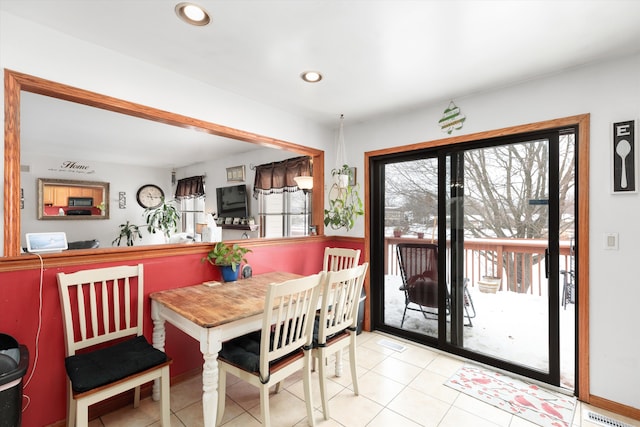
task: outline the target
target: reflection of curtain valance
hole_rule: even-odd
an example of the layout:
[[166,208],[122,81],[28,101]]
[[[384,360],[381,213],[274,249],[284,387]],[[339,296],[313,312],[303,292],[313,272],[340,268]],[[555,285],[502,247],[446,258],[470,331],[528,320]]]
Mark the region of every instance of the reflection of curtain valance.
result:
[[179,199],[197,197],[204,196],[205,194],[204,180],[205,176],[196,176],[178,180],[175,194],[175,198]]
[[254,198],[257,198],[259,193],[265,195],[270,194],[299,191],[299,189],[294,179],[297,176],[311,176],[311,158],[307,156],[288,159],[283,161],[260,165],[255,167]]

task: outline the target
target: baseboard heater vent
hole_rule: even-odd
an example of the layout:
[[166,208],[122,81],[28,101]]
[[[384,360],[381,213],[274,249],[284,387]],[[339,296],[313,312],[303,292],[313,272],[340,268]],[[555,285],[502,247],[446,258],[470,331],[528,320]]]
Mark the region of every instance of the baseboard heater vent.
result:
[[384,347],[388,348],[397,352],[402,352],[406,350],[406,347],[400,344],[390,341],[383,339],[379,341],[378,340],[378,344]]
[[601,414],[596,413],[592,411],[588,411],[587,416],[584,418],[590,421],[596,423],[603,426],[610,427],[634,427],[631,425],[623,422],[609,417]]

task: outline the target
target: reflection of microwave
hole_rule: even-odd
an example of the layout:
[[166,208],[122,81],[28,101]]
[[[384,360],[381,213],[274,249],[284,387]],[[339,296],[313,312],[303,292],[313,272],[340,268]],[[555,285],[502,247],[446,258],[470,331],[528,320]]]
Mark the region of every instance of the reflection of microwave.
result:
[[93,198],[91,197],[69,197],[68,200],[68,206],[92,207],[93,205]]

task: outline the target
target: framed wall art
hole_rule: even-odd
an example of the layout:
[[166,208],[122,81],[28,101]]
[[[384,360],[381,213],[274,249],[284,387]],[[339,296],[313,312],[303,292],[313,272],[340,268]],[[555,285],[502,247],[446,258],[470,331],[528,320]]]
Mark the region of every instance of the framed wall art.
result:
[[230,182],[244,182],[245,180],[245,165],[240,165],[242,166],[238,166],[226,168],[227,176],[227,181]]
[[357,171],[356,167],[350,167],[349,183],[347,184],[350,186],[355,186],[357,182]]
[[612,144],[611,148],[612,168],[612,189],[615,194],[625,193],[637,193],[637,158],[635,142],[635,120],[613,123],[612,130]]

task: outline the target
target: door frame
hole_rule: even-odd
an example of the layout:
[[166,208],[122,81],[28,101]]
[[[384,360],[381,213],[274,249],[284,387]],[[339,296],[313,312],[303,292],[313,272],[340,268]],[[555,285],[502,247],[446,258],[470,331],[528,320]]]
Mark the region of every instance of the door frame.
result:
[[[577,168],[575,181],[577,200],[577,224],[576,229],[577,251],[580,255],[577,272],[579,283],[577,297],[576,370],[575,394],[582,401],[588,403],[590,399],[589,372],[589,224],[589,150],[590,114],[578,115],[487,131],[377,150],[364,153],[365,199],[365,218],[364,259],[371,264],[371,241],[380,234],[371,228],[371,202],[372,176],[370,168],[373,157],[407,152],[417,150],[462,144],[480,140],[571,126],[577,126],[576,163]],[[371,330],[371,312],[372,298],[370,298],[364,321],[366,330]],[[371,295],[369,279],[365,284],[367,295]],[[380,265],[383,260],[377,260]]]

